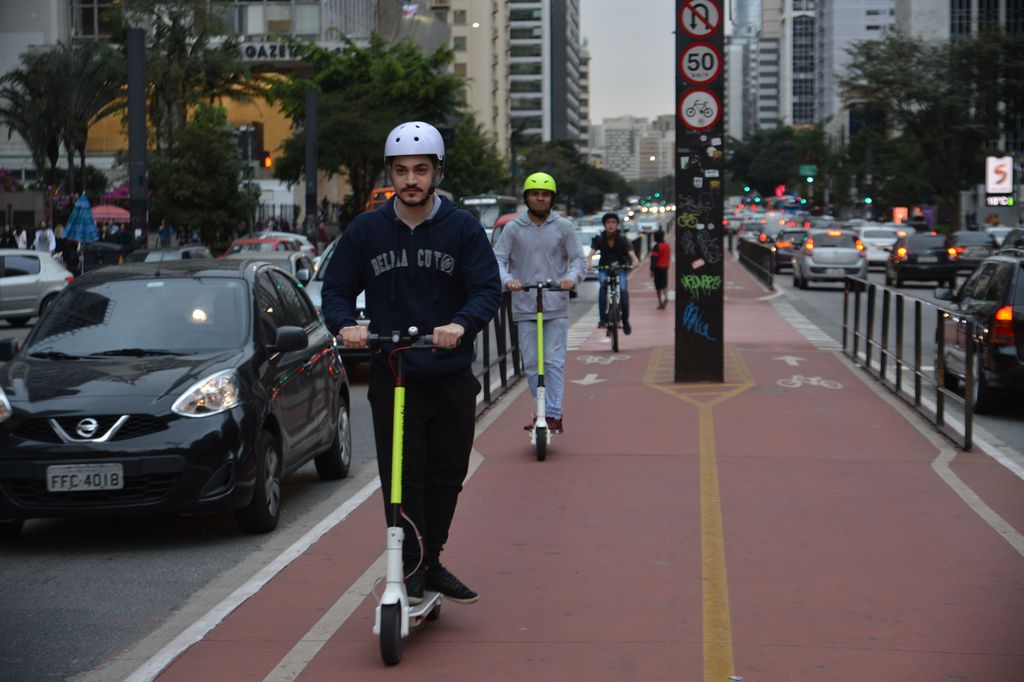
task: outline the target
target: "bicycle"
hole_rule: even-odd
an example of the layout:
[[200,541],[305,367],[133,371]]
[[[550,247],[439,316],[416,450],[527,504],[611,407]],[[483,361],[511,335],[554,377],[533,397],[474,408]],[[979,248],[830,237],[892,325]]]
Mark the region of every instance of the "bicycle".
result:
[[532,285],[522,285],[521,290],[526,291],[533,289],[537,291],[537,359],[538,379],[535,423],[531,432],[531,443],[536,447],[536,456],[538,461],[544,461],[546,457],[546,447],[550,444],[551,434],[547,427],[545,397],[544,374],[543,306],[543,291],[546,289],[550,290],[563,291],[560,284],[548,280]]
[[599,267],[608,273],[606,284],[607,289],[606,298],[606,335],[611,338],[613,352],[619,352],[619,328],[622,323],[621,314],[621,299],[619,279],[620,273],[624,271],[632,270],[633,266],[627,266],[616,263]]

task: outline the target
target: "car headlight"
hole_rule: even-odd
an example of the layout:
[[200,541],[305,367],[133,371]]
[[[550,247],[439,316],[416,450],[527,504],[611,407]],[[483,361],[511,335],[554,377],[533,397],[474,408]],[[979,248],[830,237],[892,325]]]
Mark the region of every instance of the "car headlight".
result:
[[174,413],[187,417],[201,417],[213,415],[228,410],[240,403],[238,379],[234,369],[215,373],[194,384],[170,407]]
[[11,417],[13,412],[10,404],[2,388],[0,388],[0,424]]

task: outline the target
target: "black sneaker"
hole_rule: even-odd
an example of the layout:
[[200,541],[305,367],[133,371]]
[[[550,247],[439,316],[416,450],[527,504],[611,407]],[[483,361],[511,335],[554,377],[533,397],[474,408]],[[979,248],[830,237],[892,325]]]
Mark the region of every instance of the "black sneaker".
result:
[[631,334],[631,326],[628,320],[623,320],[622,325],[622,327],[624,334],[629,335]]
[[455,602],[467,604],[479,601],[479,595],[464,584],[443,566],[437,565],[426,572],[426,588],[439,592]]
[[418,570],[404,580],[409,604],[414,605],[420,604],[423,600],[424,596],[426,580],[426,571],[422,570]]

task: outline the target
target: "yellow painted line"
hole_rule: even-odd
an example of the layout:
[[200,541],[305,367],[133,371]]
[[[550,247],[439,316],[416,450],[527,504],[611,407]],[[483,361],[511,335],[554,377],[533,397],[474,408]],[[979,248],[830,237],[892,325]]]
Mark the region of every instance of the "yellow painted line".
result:
[[724,355],[725,382],[718,384],[699,383],[689,384],[673,384],[674,370],[672,349],[660,347],[654,350],[643,380],[645,384],[694,406],[698,409],[700,468],[703,676],[704,682],[722,682],[735,675],[723,522],[720,497],[714,424],[714,407],[754,386],[753,378],[738,352],[731,346],[727,346]]

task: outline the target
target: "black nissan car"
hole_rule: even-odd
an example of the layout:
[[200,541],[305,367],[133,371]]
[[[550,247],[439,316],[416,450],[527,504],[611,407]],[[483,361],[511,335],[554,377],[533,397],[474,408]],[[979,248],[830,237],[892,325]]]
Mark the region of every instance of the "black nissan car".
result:
[[249,533],[274,530],[280,514],[281,478],[313,459],[321,478],[336,479],[347,475],[351,459],[348,381],[335,341],[293,278],[270,263],[258,261],[183,260],[174,262],[130,264],[99,270],[78,279],[57,298],[21,345],[9,338],[0,345],[0,425],[0,537],[16,536],[27,518],[160,513],[199,513],[233,510],[240,526]]

